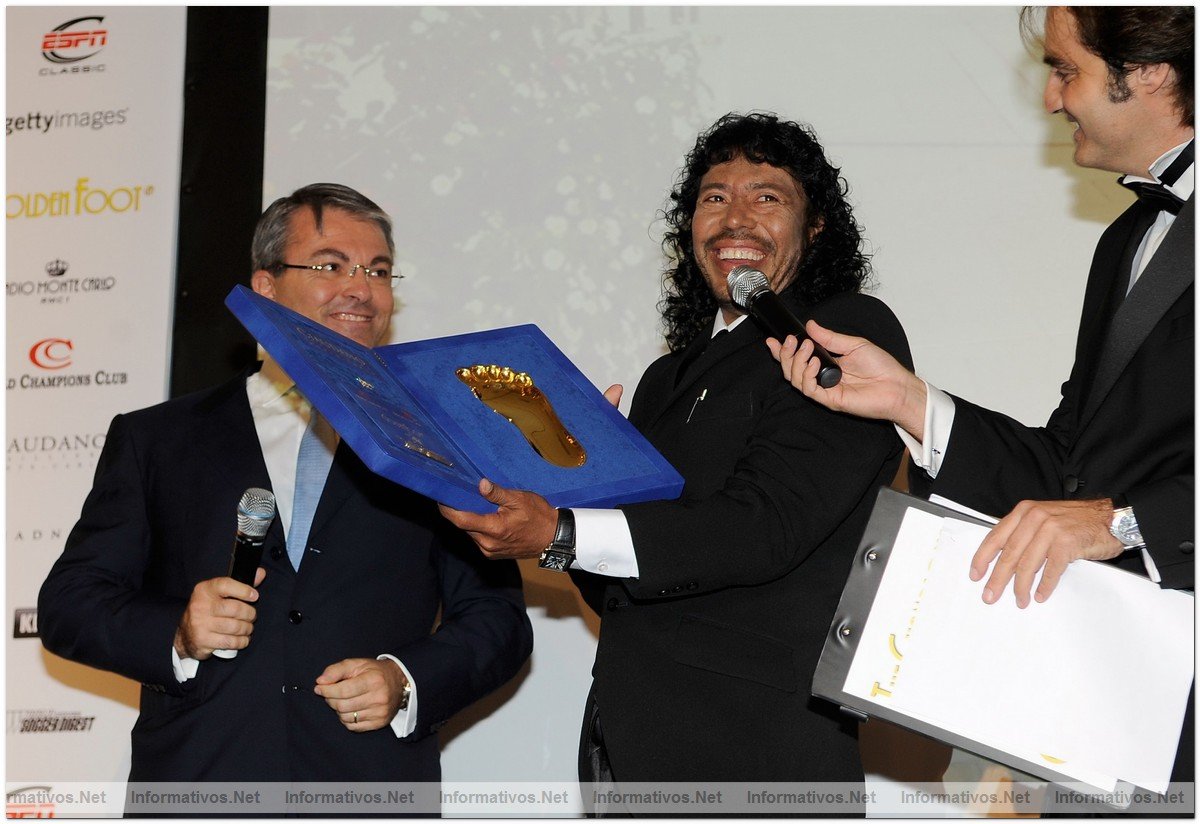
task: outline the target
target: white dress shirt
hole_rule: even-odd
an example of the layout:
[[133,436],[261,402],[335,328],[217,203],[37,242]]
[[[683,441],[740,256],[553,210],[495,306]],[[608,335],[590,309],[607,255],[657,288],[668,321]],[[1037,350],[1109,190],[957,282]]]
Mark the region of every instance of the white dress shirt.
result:
[[[310,420],[312,407],[293,382],[274,360],[260,352],[264,356],[262,368],[247,378],[246,389],[257,434],[276,500],[277,516],[286,536],[289,531],[294,499],[296,462],[301,440]],[[397,737],[405,737],[415,730],[417,711],[417,687],[406,667],[393,656],[384,653],[377,658],[391,660],[401,668],[411,687],[408,708],[397,712],[390,725]],[[197,659],[181,658],[172,646],[172,660],[176,678],[180,683],[195,677],[200,663]],[[327,446],[331,453],[337,450],[337,435],[331,432]]]
[[[897,425],[896,430],[908,448],[915,464],[936,478],[948,445],[955,412],[953,399],[926,381],[927,395],[924,423],[924,443],[919,442]],[[1165,210],[1159,213],[1155,221],[1146,232],[1134,258],[1129,286],[1130,290],[1144,271],[1177,217]],[[1125,175],[1123,181],[1161,183],[1158,176],[1164,172],[1188,144],[1190,140],[1175,147],[1158,158],[1150,167],[1151,178]],[[1194,194],[1194,164],[1187,168],[1174,184],[1165,187],[1185,201]],[[1157,583],[1161,578],[1147,550],[1142,548],[1142,557],[1151,580]]]
[[[576,559],[572,567],[597,574],[619,578],[636,578],[640,576],[631,534],[624,514],[621,510],[573,509],[576,523]],[[733,329],[746,319],[746,315],[739,315],[733,322],[726,324],[722,312],[717,312],[710,335],[714,336],[720,331]]]

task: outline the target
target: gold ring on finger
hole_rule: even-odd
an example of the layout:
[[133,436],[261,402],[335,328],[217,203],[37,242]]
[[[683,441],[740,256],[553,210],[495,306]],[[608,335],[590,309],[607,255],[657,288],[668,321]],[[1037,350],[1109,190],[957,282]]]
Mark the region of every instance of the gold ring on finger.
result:
[[352,719],[352,723],[358,723],[358,718],[359,714],[358,711],[354,711],[353,714]]

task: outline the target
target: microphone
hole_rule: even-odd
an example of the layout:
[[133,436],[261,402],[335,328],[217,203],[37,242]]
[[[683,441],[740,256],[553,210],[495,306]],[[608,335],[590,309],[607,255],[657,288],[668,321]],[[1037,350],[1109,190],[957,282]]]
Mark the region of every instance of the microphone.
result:
[[[250,488],[243,493],[237,507],[237,528],[229,567],[228,576],[242,583],[252,586],[261,560],[265,536],[276,513],[276,502],[272,492],[259,488]],[[213,655],[225,659],[235,658],[238,650],[213,650]]]
[[[746,265],[739,265],[729,272],[727,282],[731,298],[737,307],[750,313],[770,334],[782,342],[788,334],[795,335],[800,342],[808,338],[804,325],[771,289],[765,275],[760,271]],[[831,388],[841,380],[842,372],[828,351],[813,340],[814,355],[822,365],[817,374],[817,383],[824,388]]]

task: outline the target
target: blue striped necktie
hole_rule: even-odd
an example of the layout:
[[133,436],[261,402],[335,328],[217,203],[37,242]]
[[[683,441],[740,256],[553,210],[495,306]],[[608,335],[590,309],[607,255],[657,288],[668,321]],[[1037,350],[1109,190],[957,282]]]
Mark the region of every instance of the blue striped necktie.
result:
[[294,568],[299,569],[309,536],[314,515],[324,487],[333,459],[333,453],[326,444],[333,432],[326,421],[314,407],[298,449],[295,479],[295,487],[291,521],[287,541],[288,556]]

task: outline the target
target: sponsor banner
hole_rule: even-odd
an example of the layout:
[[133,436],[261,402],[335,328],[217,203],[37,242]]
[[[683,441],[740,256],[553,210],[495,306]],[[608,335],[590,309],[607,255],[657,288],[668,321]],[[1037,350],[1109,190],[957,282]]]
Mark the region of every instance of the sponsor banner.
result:
[[9,709],[8,714],[8,735],[15,735],[41,733],[82,733],[91,731],[95,721],[95,715],[86,715],[79,711],[27,710],[17,710]]
[[[136,716],[137,684],[47,655],[38,644],[37,594],[49,568],[60,553],[90,485],[112,415],[157,403],[166,397],[176,248],[186,11],[183,7],[21,7],[6,9],[6,222],[5,271],[6,328],[6,512],[6,591],[13,631],[6,640],[7,702],[10,710],[6,777],[115,779],[128,773],[130,729]],[[15,809],[10,796],[9,816],[59,814],[35,800]],[[124,804],[117,798],[110,811],[118,813]]]
[[1039,783],[985,782],[936,782],[906,785],[887,790],[868,784],[797,782],[689,782],[606,785],[581,784],[573,781],[449,782],[327,782],[233,783],[9,782],[7,793],[8,817],[33,817],[36,810],[46,817],[92,816],[123,813],[145,816],[299,815],[303,816],[408,815],[456,817],[504,817],[561,818],[587,811],[667,816],[828,816],[859,813],[869,805],[873,816],[908,818],[958,812],[969,815],[1036,816],[1048,809],[1064,815],[1101,812],[1118,816],[1191,815],[1195,808],[1194,784],[1175,784],[1162,796],[1133,788],[1099,796],[1082,793],[1077,788]]
[[[30,434],[15,433],[10,429],[6,445],[6,469],[10,473],[45,470],[65,470],[74,469],[93,470],[106,438],[106,431],[83,432],[64,430],[56,432],[42,432]],[[9,548],[18,548],[24,543],[46,540],[60,540],[64,533],[60,526],[47,532],[41,528],[13,530],[11,526],[14,512],[10,508],[8,538]],[[68,512],[77,511],[78,507],[71,507]],[[60,520],[63,513],[56,513]]]
[[46,305],[63,306],[75,301],[87,300],[99,295],[108,295],[118,290],[118,279],[115,275],[72,271],[72,264],[59,256],[46,262],[40,272],[17,273],[7,272],[10,279],[5,282],[5,294],[7,299],[21,305],[23,301]]
[[60,23],[42,36],[41,54],[44,60],[54,68],[42,67],[38,75],[45,76],[73,73],[102,72],[106,67],[100,55],[107,45],[109,33],[104,25],[105,17],[100,14],[73,18]]
[[82,111],[46,111],[38,110],[6,116],[6,136],[10,137],[14,135],[44,136],[53,131],[56,135],[63,130],[86,129],[97,131],[101,129],[124,126],[129,121],[131,107],[123,106],[118,108],[96,109],[89,109]]
[[14,610],[13,633],[13,638],[39,638],[37,623],[37,608],[18,608]]
[[53,336],[35,341],[27,345],[27,367],[32,365],[33,371],[7,378],[6,385],[7,390],[87,388],[98,389],[124,386],[129,383],[128,373],[121,368],[109,367],[86,371],[75,367],[84,365],[76,363],[76,342],[69,337]]
[[95,183],[90,177],[77,177],[73,181],[57,184],[49,190],[10,192],[6,194],[6,220],[71,217],[90,217],[95,215],[137,213],[148,203],[155,193],[154,183],[116,184]]

